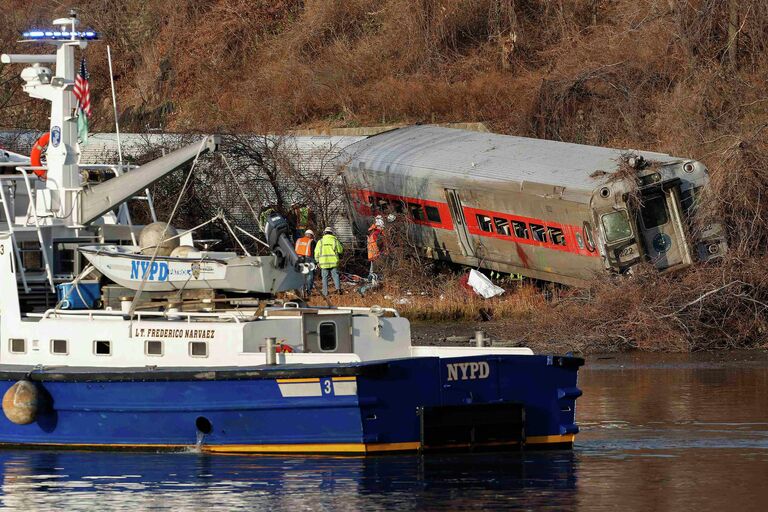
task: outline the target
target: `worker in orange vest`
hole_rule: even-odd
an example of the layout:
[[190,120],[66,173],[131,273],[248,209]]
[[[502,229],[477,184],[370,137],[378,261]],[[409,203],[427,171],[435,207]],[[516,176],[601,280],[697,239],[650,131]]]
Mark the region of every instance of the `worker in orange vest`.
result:
[[367,254],[370,265],[369,273],[366,284],[358,289],[358,293],[362,296],[369,290],[378,286],[379,282],[378,276],[374,272],[374,263],[381,255],[381,251],[379,247],[379,242],[384,230],[384,221],[382,215],[377,215],[373,224],[368,228],[367,243]]
[[[316,242],[314,236],[314,232],[310,229],[304,230],[304,236],[296,240],[295,245],[295,251],[298,256],[305,258],[306,262],[314,262],[313,258]],[[305,276],[304,292],[307,296],[311,295],[314,283],[315,271],[313,267]]]

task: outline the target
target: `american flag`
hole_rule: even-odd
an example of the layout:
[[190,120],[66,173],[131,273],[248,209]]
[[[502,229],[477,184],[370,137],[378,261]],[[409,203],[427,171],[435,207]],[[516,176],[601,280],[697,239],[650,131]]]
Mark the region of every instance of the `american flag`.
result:
[[75,81],[74,94],[79,103],[79,108],[84,112],[86,116],[90,117],[91,111],[90,89],[88,79],[89,76],[86,67],[86,65],[84,57],[81,61],[80,70]]

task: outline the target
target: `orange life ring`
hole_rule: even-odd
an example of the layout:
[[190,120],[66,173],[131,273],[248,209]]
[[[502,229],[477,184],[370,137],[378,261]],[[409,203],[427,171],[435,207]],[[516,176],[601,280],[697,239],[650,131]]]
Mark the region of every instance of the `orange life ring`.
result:
[[[41,167],[42,165],[41,157],[43,152],[49,143],[50,137],[50,132],[46,132],[37,139],[30,153],[30,162],[33,167]],[[47,171],[44,169],[36,169],[32,171],[41,179],[45,179]]]

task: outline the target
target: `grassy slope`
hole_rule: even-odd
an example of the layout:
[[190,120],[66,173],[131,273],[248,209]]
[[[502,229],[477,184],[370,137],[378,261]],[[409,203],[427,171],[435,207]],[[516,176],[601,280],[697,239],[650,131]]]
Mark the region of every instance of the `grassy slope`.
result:
[[[592,144],[640,148],[688,156],[704,161],[712,171],[714,184],[710,193],[713,216],[727,224],[733,258],[721,267],[695,269],[679,279],[643,273],[630,285],[598,282],[586,298],[570,298],[554,306],[542,326],[533,321],[528,337],[556,336],[585,350],[625,347],[692,349],[719,346],[758,346],[766,344],[765,312],[768,286],[762,277],[768,243],[768,217],[762,197],[768,184],[768,151],[764,142],[768,116],[768,4],[763,0],[505,0],[212,0],[201,2],[182,0],[82,0],[79,5],[85,23],[101,31],[113,48],[124,129],[159,127],[179,131],[276,131],[291,127],[353,126],[395,122],[482,121],[499,132]],[[21,97],[15,70],[0,67],[0,109],[4,126],[45,127],[45,114]],[[10,0],[0,4],[2,49],[14,51],[13,39],[21,28],[50,21],[43,0]],[[88,50],[96,108],[95,129],[109,130],[112,121],[103,45]]]

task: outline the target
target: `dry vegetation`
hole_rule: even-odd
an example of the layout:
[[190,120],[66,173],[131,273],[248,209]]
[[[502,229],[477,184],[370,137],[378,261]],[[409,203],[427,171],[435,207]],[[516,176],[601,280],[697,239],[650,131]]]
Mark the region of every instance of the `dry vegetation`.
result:
[[[724,221],[732,253],[723,263],[664,276],[643,269],[630,280],[601,279],[588,290],[542,305],[525,289],[497,303],[519,304],[506,312],[533,318],[520,336],[528,340],[551,339],[583,351],[631,348],[678,350],[766,346],[768,216],[765,195],[768,183],[768,92],[768,3],[762,0],[234,0],[186,1],[80,0],[84,21],[102,32],[117,60],[117,81],[124,129],[162,128],[176,131],[273,132],[292,127],[328,127],[400,122],[482,121],[498,132],[601,145],[647,149],[689,156],[708,164],[713,180],[700,222]],[[15,70],[0,67],[0,111],[6,127],[45,127],[45,114],[21,96]],[[21,28],[53,18],[42,0],[9,0],[1,4],[0,44],[14,52],[13,39]],[[89,54],[96,109],[95,128],[109,131],[111,120],[103,49],[96,44]],[[456,317],[472,316],[476,305],[446,281],[434,280],[424,307],[446,296]],[[399,297],[406,289],[391,280],[383,294]]]

